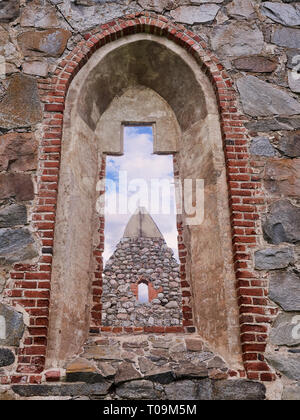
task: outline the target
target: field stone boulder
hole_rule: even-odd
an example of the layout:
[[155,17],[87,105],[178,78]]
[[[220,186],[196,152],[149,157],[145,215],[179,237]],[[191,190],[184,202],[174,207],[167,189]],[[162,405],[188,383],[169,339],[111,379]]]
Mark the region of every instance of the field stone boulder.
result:
[[245,113],[251,116],[258,116],[287,115],[296,115],[300,113],[300,103],[290,95],[276,87],[254,76],[245,76],[237,79],[237,86],[240,93],[242,106]]
[[273,2],[266,1],[262,5],[262,12],[265,16],[269,18],[275,22],[287,26],[300,26],[300,4],[291,5],[293,4],[284,4]]
[[235,18],[236,19],[248,19],[248,20],[252,19],[256,17],[256,13],[254,8],[254,4],[252,0],[234,0],[228,4],[226,8],[227,10],[228,15]]
[[292,158],[299,157],[300,157],[300,130],[296,130],[290,133],[288,132],[283,134],[278,143],[276,146],[278,150],[284,154],[284,155]]
[[295,346],[300,344],[300,337],[298,325],[300,324],[300,313],[280,313],[277,317],[274,323],[270,332],[270,340],[271,344],[281,346]]
[[291,28],[283,27],[278,27],[274,29],[271,39],[271,42],[277,45],[282,47],[286,47],[292,49],[299,49],[300,41],[300,29]]
[[234,57],[238,57],[259,54],[262,52],[264,45],[264,39],[263,34],[257,26],[248,25],[243,22],[235,22],[215,28],[211,37],[211,49],[221,58]]
[[223,380],[215,381],[213,385],[213,399],[216,400],[265,400],[266,396],[266,389],[264,384],[257,382],[240,379],[241,380]]
[[56,10],[54,6],[50,5],[50,4],[40,0],[34,0],[29,3],[23,8],[20,19],[20,25],[23,27],[48,28],[55,28],[59,27],[59,21],[56,14]]
[[289,272],[280,272],[272,273],[270,279],[269,294],[269,298],[276,303],[282,307],[285,311],[289,312],[300,311],[300,275],[293,272]]
[[9,22],[14,20],[19,16],[20,10],[20,0],[1,0],[0,5],[0,23],[5,22]]
[[157,390],[155,390],[153,382],[146,380],[136,380],[128,382],[120,385],[116,388],[116,395],[122,399],[133,400],[155,400],[159,399],[159,394]]
[[0,56],[5,58],[6,61],[13,61],[15,64],[17,61],[19,56],[15,46],[11,41],[10,37],[8,32],[1,27],[0,28]]
[[17,173],[4,173],[0,175],[0,199],[7,199],[13,197],[17,199],[15,200],[22,201],[28,201],[34,199],[34,191],[32,179],[31,174]]
[[292,380],[300,381],[300,354],[294,355],[289,355],[289,356],[281,354],[266,354],[266,358],[269,363],[277,370],[287,377]]
[[60,57],[65,50],[68,41],[71,36],[71,32],[67,30],[63,29],[48,29],[50,30],[36,31],[28,31],[23,33],[18,36],[18,42],[25,56],[31,56]]
[[295,243],[300,242],[300,208],[295,206],[291,204],[289,200],[281,200],[271,204],[270,211],[267,215],[263,223],[263,232],[265,237],[267,241],[274,244],[278,244],[282,242]]
[[178,22],[192,25],[195,24],[210,22],[214,20],[217,14],[220,9],[220,7],[215,4],[204,4],[206,5],[192,6],[181,6],[170,12],[171,15],[177,23]]
[[7,265],[31,259],[38,255],[37,251],[34,245],[34,240],[31,234],[28,230],[23,228],[13,229],[6,228],[4,229],[0,229],[0,264]]
[[277,69],[278,63],[276,59],[271,58],[259,55],[253,55],[251,56],[238,58],[233,61],[235,68],[239,70],[257,73],[270,73]]
[[15,310],[16,309],[11,308],[4,304],[0,303],[0,346],[18,346],[19,342],[23,335],[25,326],[23,320],[23,315]]
[[266,164],[264,179],[264,185],[267,191],[271,192],[270,193],[286,197],[293,197],[297,198],[300,197],[300,179],[299,175],[300,171],[300,159],[270,159]]
[[11,76],[9,79],[9,84],[5,95],[3,99],[0,103],[0,128],[11,129],[21,127],[28,127],[36,124],[42,120],[42,110],[37,87],[36,80],[28,76],[19,73]]
[[258,270],[273,270],[286,268],[290,264],[294,262],[294,256],[292,248],[267,248],[269,249],[260,250],[255,252],[255,268]]
[[37,143],[32,133],[10,133],[0,137],[0,171],[29,171],[37,169]]
[[252,139],[252,140],[250,148],[250,152],[252,155],[270,157],[274,157],[276,154],[275,150],[271,144],[269,139],[266,137],[256,137]]
[[26,206],[19,204],[13,204],[0,209],[0,228],[14,227],[15,226],[19,225],[23,225],[27,223],[27,211]]
[[185,380],[181,381],[177,381],[172,383],[165,386],[165,391],[167,401],[168,400],[198,400],[198,388],[197,383],[194,382],[190,380]]
[[0,368],[6,366],[12,365],[14,363],[15,359],[14,353],[9,349],[4,348],[0,348]]

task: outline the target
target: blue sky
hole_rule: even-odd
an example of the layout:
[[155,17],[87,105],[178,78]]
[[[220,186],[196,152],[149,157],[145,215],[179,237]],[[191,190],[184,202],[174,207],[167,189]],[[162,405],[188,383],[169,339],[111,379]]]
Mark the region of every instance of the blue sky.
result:
[[[106,169],[106,197],[108,201],[113,196],[114,186],[110,188],[110,181],[114,181],[118,195],[118,200],[125,195],[120,195],[119,186],[119,171],[126,174],[127,182],[130,187],[126,194],[129,205],[126,214],[114,214],[106,204],[105,217],[105,241],[104,260],[106,261],[114,251],[115,247],[123,235],[125,227],[131,215],[139,205],[145,206],[152,216],[165,238],[167,243],[174,251],[175,257],[177,257],[177,234],[175,209],[175,199],[173,179],[173,160],[171,155],[157,155],[153,154],[153,142],[152,127],[144,126],[133,127],[129,126],[124,128],[124,155],[119,157],[115,156],[107,156]],[[154,180],[159,180],[164,179],[166,184],[171,187],[160,191],[160,195],[155,195],[151,190]],[[148,195],[144,194],[142,186],[147,186]],[[162,211],[162,200],[165,204],[165,210]],[[170,213],[168,210],[168,205],[170,205]],[[163,211],[169,214],[162,214]]]

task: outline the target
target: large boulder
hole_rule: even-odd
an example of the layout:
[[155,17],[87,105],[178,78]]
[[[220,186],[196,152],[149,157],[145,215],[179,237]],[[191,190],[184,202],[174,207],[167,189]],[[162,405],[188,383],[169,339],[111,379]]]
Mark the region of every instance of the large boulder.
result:
[[[16,309],[11,308],[4,304],[0,303],[0,346],[18,346],[19,342],[23,335],[25,326],[23,320],[23,315],[15,310]],[[12,358],[10,356],[10,361]]]
[[236,57],[258,54],[262,52],[264,44],[264,39],[263,34],[258,27],[249,25],[242,22],[236,22],[218,27],[213,31],[211,38],[211,46],[213,51],[220,57],[225,58],[229,56]]
[[71,36],[71,32],[67,30],[63,29],[48,29],[50,30],[38,31],[28,31],[23,33],[18,36],[18,42],[25,56],[37,56],[56,57],[60,57],[65,50],[68,41]]
[[300,29],[289,28],[281,27],[276,27],[274,30],[273,34],[271,39],[272,43],[282,47],[286,47],[292,49],[299,49],[300,41]]
[[253,55],[251,56],[238,58],[234,60],[233,65],[239,70],[252,72],[259,73],[270,73],[274,71],[277,67],[278,63],[275,59],[263,56],[257,55]]
[[14,353],[9,349],[4,348],[0,348],[0,368],[6,366],[8,366],[14,363],[15,359]]
[[281,200],[276,202],[271,205],[270,211],[265,218],[263,225],[263,230],[265,238],[271,243],[276,244],[283,242],[294,243],[298,243],[300,240],[300,208],[293,205],[287,200]]
[[299,157],[300,157],[300,130],[297,130],[290,133],[288,132],[283,135],[280,139],[279,143],[276,147],[285,155],[292,158]]
[[172,17],[178,22],[192,25],[195,24],[210,22],[214,20],[217,14],[220,9],[220,7],[215,4],[204,4],[206,5],[194,6],[181,6],[170,12]]
[[291,5],[293,4],[284,4],[273,2],[266,1],[262,5],[262,10],[263,14],[275,22],[283,25],[290,26],[300,26],[300,4]]
[[260,250],[255,252],[255,268],[258,270],[269,270],[282,269],[287,267],[294,262],[294,257],[292,248],[267,248],[269,249]]
[[264,185],[266,189],[273,194],[285,197],[290,197],[295,198],[300,197],[300,179],[299,175],[300,171],[300,159],[272,159],[267,162],[265,170],[264,181]]
[[294,355],[289,354],[288,356],[283,354],[267,354],[266,357],[267,361],[277,370],[283,374],[288,378],[292,380],[300,381],[300,354]]
[[300,275],[293,272],[276,272],[271,275],[269,289],[269,298],[282,307],[286,312],[300,311]]
[[272,327],[270,334],[270,342],[275,345],[282,346],[295,346],[300,344],[300,329],[298,326],[300,323],[300,313],[280,313],[276,319]]
[[35,170],[37,167],[37,143],[32,133],[10,133],[0,137],[0,171],[24,171]]
[[250,148],[250,153],[253,155],[269,157],[274,157],[276,154],[275,150],[271,144],[269,139],[266,137],[256,137],[252,139],[252,140]]
[[19,225],[23,225],[27,223],[27,211],[26,206],[19,204],[13,204],[0,209],[0,228],[14,227],[15,226]]
[[251,116],[294,115],[300,114],[300,103],[284,91],[254,76],[244,76],[237,80],[237,86],[241,96],[242,105],[245,113]]
[[34,190],[31,175],[22,173],[4,173],[0,175],[0,199],[7,199],[13,197],[20,201],[28,201],[34,199]]
[[31,259],[37,256],[37,251],[34,245],[34,241],[30,233],[27,229],[19,228],[17,229],[0,229],[0,264],[7,265],[26,260]]
[[25,76],[19,73],[12,76],[9,80],[9,84],[5,95],[3,99],[0,103],[0,128],[11,129],[21,127],[29,127],[41,121],[42,117],[42,111],[38,93],[37,85],[35,79],[28,76]]
[[21,15],[20,22],[21,26],[25,27],[48,28],[55,28],[59,27],[59,21],[56,14],[56,10],[54,6],[50,5],[50,4],[40,0],[34,0],[27,4],[25,8],[23,8]]
[[2,0],[0,3],[0,23],[3,22],[9,22],[16,19],[19,15],[20,11],[20,0]]

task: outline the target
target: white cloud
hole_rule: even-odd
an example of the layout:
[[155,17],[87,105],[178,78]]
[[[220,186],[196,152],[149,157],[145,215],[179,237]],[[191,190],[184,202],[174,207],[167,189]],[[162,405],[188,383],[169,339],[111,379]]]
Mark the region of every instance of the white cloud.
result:
[[[169,247],[173,248],[176,258],[178,255],[177,240],[176,216],[174,213],[175,201],[173,181],[173,163],[172,156],[157,155],[153,154],[153,139],[149,128],[141,127],[125,127],[124,155],[120,157],[107,157],[106,173],[109,180],[118,181],[119,171],[126,172],[128,184],[134,187],[127,195],[128,201],[132,208],[129,210],[133,213],[138,205],[138,197],[143,201],[139,204],[146,207],[158,226],[164,236]],[[113,252],[117,244],[123,235],[125,227],[131,215],[129,211],[124,214],[111,214],[106,207],[105,222],[105,243],[104,260],[106,261]],[[151,193],[151,187],[157,182],[152,179],[161,179],[168,180],[171,186],[169,190],[165,187],[164,192],[163,201],[166,206],[170,202],[171,214],[162,214],[162,192],[160,196]],[[106,194],[107,201],[112,197],[114,191],[110,189]],[[126,194],[124,191],[120,198],[126,198]],[[143,189],[143,183],[149,187]],[[158,215],[154,210],[159,209]]]

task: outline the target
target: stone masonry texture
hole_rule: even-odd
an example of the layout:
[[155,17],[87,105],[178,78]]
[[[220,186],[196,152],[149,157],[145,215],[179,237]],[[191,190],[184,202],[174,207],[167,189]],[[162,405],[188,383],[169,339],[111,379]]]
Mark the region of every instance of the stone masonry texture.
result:
[[[183,400],[269,399],[300,400],[300,130],[300,0],[263,1],[259,0],[102,0],[1,0],[0,5],[0,400],[18,399],[85,398]],[[122,238],[110,261],[103,268],[104,218],[95,222],[95,242],[86,246],[94,251],[91,267],[84,267],[90,282],[90,291],[84,296],[87,312],[81,324],[92,325],[82,348],[74,350],[74,356],[59,367],[46,368],[47,347],[59,344],[49,341],[51,327],[50,316],[55,233],[60,229],[55,230],[59,177],[65,170],[60,164],[64,128],[68,130],[67,94],[79,70],[87,67],[101,49],[121,39],[126,42],[137,33],[171,41],[193,60],[194,66],[206,75],[215,97],[219,112],[217,129],[222,135],[230,217],[230,244],[234,261],[227,262],[235,274],[239,329],[233,333],[240,343],[241,364],[232,366],[206,343],[196,329],[191,310],[208,303],[193,292],[191,254],[207,231],[178,223],[179,264],[174,258],[161,237]],[[88,117],[83,111],[78,118],[83,135],[91,139],[88,123],[99,119],[98,108],[109,106],[92,102]],[[195,115],[191,99],[193,91],[180,96],[181,109],[176,109],[176,117],[185,123]],[[88,142],[85,150],[73,148],[78,167],[72,167],[72,182],[78,178],[85,180],[83,163],[88,155]],[[138,304],[137,291],[140,281],[149,286],[150,298],[147,304]],[[219,170],[205,175],[207,202],[211,197],[211,177],[219,178]],[[155,63],[158,81],[164,57],[151,56],[148,62]],[[200,271],[196,280],[209,296],[210,284],[206,284],[204,275]],[[69,201],[67,188],[63,199],[76,214],[76,200]],[[188,152],[200,161],[203,152],[191,147]],[[199,138],[197,125],[189,130],[189,138]],[[216,250],[212,247],[205,253],[214,261]],[[81,252],[82,243],[79,239],[73,246]],[[188,241],[195,231],[199,241]],[[203,126],[201,136],[211,132]],[[179,95],[181,79],[172,81],[178,86]],[[66,307],[71,306],[66,292]],[[224,290],[225,301],[231,298]],[[140,62],[139,75],[144,72]],[[215,221],[218,215],[209,214]],[[185,173],[193,173],[189,166]]]

